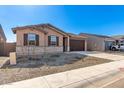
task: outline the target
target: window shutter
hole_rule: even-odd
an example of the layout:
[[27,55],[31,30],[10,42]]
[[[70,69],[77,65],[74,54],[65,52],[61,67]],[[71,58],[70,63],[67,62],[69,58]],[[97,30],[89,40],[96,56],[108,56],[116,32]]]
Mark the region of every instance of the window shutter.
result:
[[59,37],[56,37],[57,42],[57,46],[59,46]]
[[48,46],[52,45],[51,44],[50,41],[51,43],[51,38],[52,37],[48,36]]
[[24,34],[24,39],[23,37],[24,42],[24,46],[28,45],[28,34]]
[[39,46],[39,35],[36,35],[36,46]]

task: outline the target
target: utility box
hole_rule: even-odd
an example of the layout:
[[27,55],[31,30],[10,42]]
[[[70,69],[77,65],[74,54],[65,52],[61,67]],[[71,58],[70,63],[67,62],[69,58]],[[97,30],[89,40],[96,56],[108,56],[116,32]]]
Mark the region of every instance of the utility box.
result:
[[11,52],[10,55],[10,64],[12,65],[16,65],[16,53],[15,52]]

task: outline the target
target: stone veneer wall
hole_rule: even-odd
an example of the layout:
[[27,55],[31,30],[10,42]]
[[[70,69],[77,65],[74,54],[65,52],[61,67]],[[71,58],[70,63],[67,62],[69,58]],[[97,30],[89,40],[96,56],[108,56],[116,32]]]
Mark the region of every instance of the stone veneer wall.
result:
[[18,46],[17,45],[16,50],[17,55],[38,55],[42,54],[46,52],[46,53],[50,53],[54,52],[52,53],[59,52],[63,52],[63,47],[51,47],[53,46],[49,47],[43,47],[29,46],[30,47],[25,46],[21,47],[22,46]]

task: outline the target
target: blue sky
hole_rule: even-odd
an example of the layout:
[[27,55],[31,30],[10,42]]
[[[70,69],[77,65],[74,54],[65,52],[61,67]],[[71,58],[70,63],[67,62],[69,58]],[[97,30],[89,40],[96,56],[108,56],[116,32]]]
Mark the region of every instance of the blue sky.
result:
[[81,32],[97,34],[108,35],[124,34],[124,6],[0,6],[0,23],[3,27],[8,42],[12,42],[16,41],[16,38],[11,29],[12,27],[28,25],[35,24],[46,23],[50,23],[63,30],[66,32],[71,32],[77,34]]

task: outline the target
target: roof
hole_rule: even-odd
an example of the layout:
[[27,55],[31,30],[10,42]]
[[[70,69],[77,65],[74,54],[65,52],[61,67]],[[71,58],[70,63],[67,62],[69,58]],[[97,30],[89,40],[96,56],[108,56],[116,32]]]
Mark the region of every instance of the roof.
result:
[[112,38],[119,39],[124,39],[124,35],[115,35],[117,36],[112,36]]
[[62,34],[67,35],[67,33],[60,29],[48,23],[47,24],[43,24],[31,25],[24,26],[12,28],[12,29],[15,34],[17,30],[20,30],[28,28],[35,29],[39,30],[45,33],[48,33],[44,30],[42,30],[46,27],[53,29],[58,32]]
[[3,39],[6,41],[6,37],[4,33],[4,31],[0,23],[0,33]]
[[83,38],[83,39],[88,37],[84,36],[78,35],[72,33],[68,33],[68,34],[70,37],[79,38]]
[[103,38],[112,38],[112,37],[104,35],[91,34],[87,33],[81,33],[78,35],[80,35],[93,36]]

